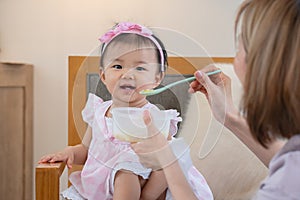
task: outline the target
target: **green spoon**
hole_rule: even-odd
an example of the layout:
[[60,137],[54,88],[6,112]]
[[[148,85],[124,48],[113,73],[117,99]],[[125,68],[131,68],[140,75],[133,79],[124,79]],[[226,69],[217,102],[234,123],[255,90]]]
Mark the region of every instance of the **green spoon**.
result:
[[[143,95],[149,96],[151,95],[155,95],[160,93],[176,85],[186,82],[195,80],[196,79],[193,75],[193,77],[191,77],[175,82],[160,88],[156,89],[149,89],[141,90],[139,93]],[[216,70],[214,71],[205,73],[209,76],[209,75],[213,75],[221,72],[221,70]]]

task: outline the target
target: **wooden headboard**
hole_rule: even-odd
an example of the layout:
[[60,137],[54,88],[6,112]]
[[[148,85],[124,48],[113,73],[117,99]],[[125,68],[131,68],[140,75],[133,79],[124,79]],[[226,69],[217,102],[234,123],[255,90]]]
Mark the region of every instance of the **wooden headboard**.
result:
[[[86,102],[86,97],[89,83],[88,80],[88,74],[97,74],[99,71],[99,57],[93,56],[69,56],[68,60],[69,62],[68,97],[68,145],[74,145],[80,143],[84,133],[85,133],[86,125],[81,118],[81,112]],[[214,63],[232,63],[234,58],[228,57],[169,57],[168,61],[169,65],[167,72],[167,76],[170,75],[192,75],[198,69],[200,69],[209,64]]]

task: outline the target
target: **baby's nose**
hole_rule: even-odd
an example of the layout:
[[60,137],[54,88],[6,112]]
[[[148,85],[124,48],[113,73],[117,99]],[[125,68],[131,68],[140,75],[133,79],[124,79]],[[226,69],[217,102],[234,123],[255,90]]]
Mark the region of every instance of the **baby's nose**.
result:
[[134,70],[132,69],[128,69],[130,70],[125,71],[122,76],[122,78],[129,79],[134,79]]

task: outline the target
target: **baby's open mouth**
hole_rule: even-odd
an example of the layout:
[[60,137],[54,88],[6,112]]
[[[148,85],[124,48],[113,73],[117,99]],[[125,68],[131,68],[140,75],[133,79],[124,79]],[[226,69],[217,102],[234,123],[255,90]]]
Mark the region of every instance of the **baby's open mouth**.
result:
[[122,89],[131,90],[135,90],[136,88],[136,87],[129,85],[123,85],[119,87]]

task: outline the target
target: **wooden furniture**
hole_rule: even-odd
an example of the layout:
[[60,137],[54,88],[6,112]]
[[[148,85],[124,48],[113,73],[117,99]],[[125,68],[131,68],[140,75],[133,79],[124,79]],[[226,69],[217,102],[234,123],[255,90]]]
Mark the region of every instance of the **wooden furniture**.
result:
[[[97,76],[99,69],[99,57],[69,56],[69,62],[68,109],[68,145],[75,145],[80,143],[86,128],[86,124],[81,120],[81,112],[86,102],[87,93],[90,92],[99,93],[99,95],[105,99],[110,97],[108,96],[102,96],[103,90],[102,86],[97,83]],[[36,200],[54,200],[59,199],[59,178],[65,166],[65,163],[56,163],[55,165],[51,164],[36,165]],[[218,63],[232,63],[234,58],[224,58],[192,57],[178,58],[180,57],[169,57],[169,67],[166,78],[167,81],[162,84],[179,79],[185,78],[181,75],[190,76],[197,70],[211,63],[217,62]],[[175,99],[169,96],[173,94],[178,98],[179,103],[183,101],[180,105],[181,114],[185,112],[184,104],[186,104],[187,99],[182,95],[187,95],[188,84],[183,84],[178,88],[173,88],[170,94],[170,91],[164,95],[170,99]],[[72,166],[77,170],[81,168],[81,166]],[[155,99],[155,102],[162,100],[160,99]],[[168,109],[164,104],[164,108]]]
[[62,163],[46,164],[39,164],[36,168],[36,172],[35,170],[36,175],[35,184],[36,196],[36,200],[59,200],[60,177],[65,167],[65,163],[60,162]]
[[33,163],[33,96],[33,65],[10,63],[0,63],[0,144],[0,158],[1,162],[0,167],[0,199],[21,200],[32,200],[33,196],[32,195],[33,175],[32,171]]
[[[85,98],[89,92],[97,93],[97,85],[92,85],[88,86],[90,82],[89,79],[93,79],[95,74],[97,75],[99,71],[99,57],[71,56],[69,59],[69,65],[68,106],[68,145],[75,145],[81,142],[82,134],[84,134],[86,129],[86,125],[83,121],[81,117],[81,112],[84,107],[86,102]],[[191,76],[198,69],[200,69],[205,66],[212,63],[232,63],[234,58],[212,57],[214,58],[204,57],[171,57],[168,59],[169,65],[165,79],[171,79],[171,81],[178,79],[183,78],[182,75]],[[177,93],[181,91],[184,87],[188,88],[188,84],[183,85],[179,86],[182,88],[175,87],[171,89],[175,94],[179,99],[181,95]],[[181,92],[187,93],[187,89]],[[168,84],[165,81],[164,84]]]

